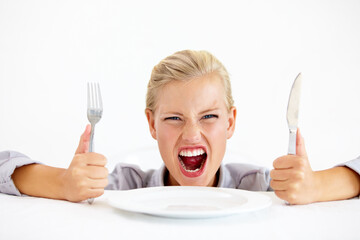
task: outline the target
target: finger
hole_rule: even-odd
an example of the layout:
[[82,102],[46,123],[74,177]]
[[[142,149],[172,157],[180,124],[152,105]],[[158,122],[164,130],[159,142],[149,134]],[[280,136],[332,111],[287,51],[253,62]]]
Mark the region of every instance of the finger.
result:
[[75,155],[71,163],[69,168],[76,169],[80,168],[83,169],[84,172],[86,172],[86,167],[91,166],[99,167],[103,167],[107,164],[107,160],[106,157],[101,154],[92,152],[89,153],[79,154],[77,154]]
[[283,169],[277,170],[279,169],[274,169],[270,171],[270,175],[271,179],[279,181],[282,181],[290,179],[293,171],[291,170],[293,169]]
[[84,160],[88,166],[95,166],[104,167],[106,165],[107,161],[106,157],[103,155],[98,153],[92,152],[84,154],[86,155],[85,159],[87,160]]
[[275,195],[281,199],[287,201],[288,201],[288,195],[287,191],[283,190],[277,190],[273,192],[275,193]]
[[108,180],[107,178],[101,179],[90,179],[89,177],[88,181],[90,190],[91,189],[104,189],[108,184]]
[[86,153],[89,151],[90,138],[91,130],[91,126],[92,125],[88,124],[85,129],[84,133],[81,135],[78,147],[75,153],[75,154]]
[[294,205],[301,204],[305,204],[309,202],[300,199],[297,193],[293,191],[284,190],[286,191],[280,190],[279,191],[275,191],[276,196],[277,196],[281,199],[285,200],[287,203],[288,204]]
[[294,160],[296,156],[294,155],[287,155],[280,157],[276,159],[273,163],[273,167],[276,169],[288,169],[293,168],[294,164]]
[[99,197],[104,194],[104,189],[102,188],[103,189],[98,188],[100,189],[91,189],[89,190],[87,195],[85,199],[84,200],[91,198],[95,198]]
[[87,177],[91,178],[92,179],[102,179],[107,178],[108,174],[108,172],[107,168],[103,167],[96,166],[90,165],[86,167],[87,173]]
[[272,179],[270,182],[270,187],[274,190],[279,190],[283,191],[288,189],[288,181],[286,180],[282,181],[280,180],[276,180]]
[[300,131],[299,127],[297,130],[296,150],[296,155],[298,156],[307,157],[306,149],[305,148],[304,139],[301,134]]

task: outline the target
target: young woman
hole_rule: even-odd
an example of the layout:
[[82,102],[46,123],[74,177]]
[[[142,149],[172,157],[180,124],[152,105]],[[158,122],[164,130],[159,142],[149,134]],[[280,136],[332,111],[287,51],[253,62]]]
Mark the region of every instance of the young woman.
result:
[[270,171],[265,168],[247,164],[236,163],[223,165],[222,161],[225,153],[227,139],[231,138],[234,132],[236,119],[236,110],[232,96],[229,76],[224,66],[210,52],[185,50],[177,52],[161,61],[153,70],[148,85],[145,113],[148,121],[150,133],[157,142],[164,164],[160,169],[144,172],[138,166],[119,163],[110,175],[105,167],[107,158],[98,153],[89,153],[88,149],[91,129],[89,124],[81,137],[77,151],[68,169],[55,168],[40,164],[19,153],[13,152],[0,152],[0,175],[1,179],[0,192],[17,195],[25,194],[34,196],[61,199],[77,202],[102,195],[105,189],[120,190],[159,186],[206,186],[232,188],[260,191],[274,190],[277,196],[292,204],[305,204],[313,202],[334,200],[351,198],[360,194],[360,158],[345,163],[334,168],[322,171],[312,171],[307,156],[303,139],[299,131],[297,137],[296,155],[288,155],[280,157],[273,162],[274,169]]

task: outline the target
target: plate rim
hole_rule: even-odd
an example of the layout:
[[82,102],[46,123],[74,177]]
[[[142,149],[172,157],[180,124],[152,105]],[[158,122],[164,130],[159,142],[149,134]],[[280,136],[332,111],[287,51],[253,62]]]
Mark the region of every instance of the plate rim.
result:
[[[257,211],[268,207],[272,205],[272,201],[270,197],[255,191],[231,188],[208,187],[196,186],[158,186],[154,187],[140,188],[128,190],[111,190],[116,192],[116,197],[115,195],[107,197],[108,202],[111,206],[125,211],[157,216],[175,218],[208,218],[224,216],[248,212]],[[122,197],[129,198],[133,195],[144,194],[151,192],[152,194],[161,191],[188,191],[190,190],[198,190],[218,193],[219,192],[224,192],[229,194],[246,198],[246,202],[235,208],[227,209],[223,209],[220,211],[186,211],[153,209],[144,207],[139,208],[133,207],[129,207],[114,200]]]

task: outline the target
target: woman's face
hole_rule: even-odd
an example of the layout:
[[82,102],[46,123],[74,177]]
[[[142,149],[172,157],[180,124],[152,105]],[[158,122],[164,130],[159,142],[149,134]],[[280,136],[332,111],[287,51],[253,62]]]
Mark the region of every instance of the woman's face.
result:
[[225,91],[221,80],[216,74],[212,74],[186,81],[174,81],[170,82],[164,86],[158,92],[155,112],[146,109],[146,114],[148,119],[151,135],[157,140],[161,156],[169,172],[169,174],[166,184],[170,185],[193,186],[214,186],[218,183],[216,175],[225,153],[226,142],[233,134],[235,125],[236,111],[235,106],[228,111],[225,101]]

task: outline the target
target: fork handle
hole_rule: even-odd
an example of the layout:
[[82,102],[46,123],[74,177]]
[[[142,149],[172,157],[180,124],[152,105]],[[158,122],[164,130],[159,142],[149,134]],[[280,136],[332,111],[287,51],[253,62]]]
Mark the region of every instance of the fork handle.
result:
[[95,129],[95,124],[91,124],[91,130],[90,139],[89,148],[89,152],[94,152],[94,145],[93,141]]
[[[95,129],[95,124],[91,124],[91,130],[90,139],[89,148],[89,152],[94,152],[94,145],[93,140]],[[86,200],[89,202],[87,203],[92,204],[94,200],[94,198],[90,198]]]

